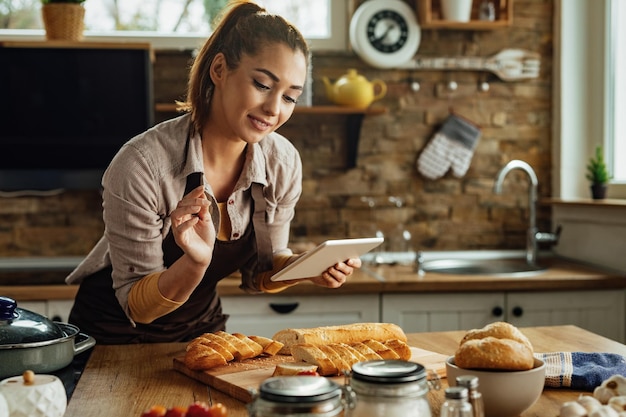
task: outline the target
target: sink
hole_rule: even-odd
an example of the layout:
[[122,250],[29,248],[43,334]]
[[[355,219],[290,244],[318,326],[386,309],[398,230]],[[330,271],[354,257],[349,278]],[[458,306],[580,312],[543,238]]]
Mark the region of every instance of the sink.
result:
[[[468,250],[466,251],[422,251],[417,253],[413,252],[378,252],[374,251],[361,256],[365,265],[410,265],[414,266],[419,265],[418,273],[426,272],[453,275],[473,275],[515,277],[525,277],[537,275],[548,269],[547,266],[541,265],[541,261],[537,264],[528,264],[526,258],[527,251],[521,250]],[[553,255],[548,251],[541,254],[540,259],[549,259]]]
[[538,265],[531,265],[527,263],[525,259],[514,258],[510,259],[503,258],[501,259],[443,259],[424,261],[421,265],[421,271],[435,273],[461,275],[478,275],[523,277],[537,275],[548,268]]

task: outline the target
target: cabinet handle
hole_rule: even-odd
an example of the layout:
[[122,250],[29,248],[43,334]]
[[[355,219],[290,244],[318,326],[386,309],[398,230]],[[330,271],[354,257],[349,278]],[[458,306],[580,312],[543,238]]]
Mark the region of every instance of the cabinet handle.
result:
[[270,303],[269,305],[271,309],[280,314],[288,314],[294,311],[298,308],[299,304],[298,302],[294,302],[294,303],[283,304],[275,303]]
[[512,311],[513,316],[517,317],[521,317],[523,314],[524,313],[523,308],[517,306],[513,308]]
[[498,306],[497,306],[492,309],[492,314],[494,317],[498,317],[502,316],[504,311],[502,307]]

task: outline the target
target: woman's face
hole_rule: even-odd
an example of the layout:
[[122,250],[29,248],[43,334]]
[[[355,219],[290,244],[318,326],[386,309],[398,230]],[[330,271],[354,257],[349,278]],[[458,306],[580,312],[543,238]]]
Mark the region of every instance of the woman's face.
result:
[[243,55],[239,66],[233,70],[228,70],[221,54],[213,61],[212,74],[215,85],[211,118],[211,131],[217,122],[221,134],[236,140],[242,140],[247,143],[255,143],[284,124],[292,114],[297,100],[302,93],[307,71],[307,65],[305,57],[301,51],[293,51],[288,46],[279,43],[267,47],[255,56]]

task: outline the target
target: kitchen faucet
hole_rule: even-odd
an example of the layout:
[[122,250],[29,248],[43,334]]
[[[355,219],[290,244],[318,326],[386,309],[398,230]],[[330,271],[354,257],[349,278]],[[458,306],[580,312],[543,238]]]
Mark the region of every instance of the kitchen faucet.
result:
[[529,187],[529,227],[527,232],[526,257],[528,265],[536,265],[537,257],[537,252],[538,242],[544,242],[557,243],[561,230],[560,225],[555,233],[548,233],[538,232],[536,225],[536,214],[537,192],[538,181],[536,174],[531,166],[526,162],[519,160],[511,160],[498,173],[494,186],[494,193],[501,194],[502,190],[502,184],[508,173],[516,169],[524,171],[528,176],[530,182]]

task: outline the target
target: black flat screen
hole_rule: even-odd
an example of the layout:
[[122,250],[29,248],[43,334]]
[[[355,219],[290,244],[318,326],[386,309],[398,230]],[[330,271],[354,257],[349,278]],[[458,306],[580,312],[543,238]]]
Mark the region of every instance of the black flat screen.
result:
[[70,188],[99,188],[101,175],[121,145],[137,134],[153,125],[152,65],[149,48],[94,47],[23,47],[10,45],[0,48],[0,190]]

